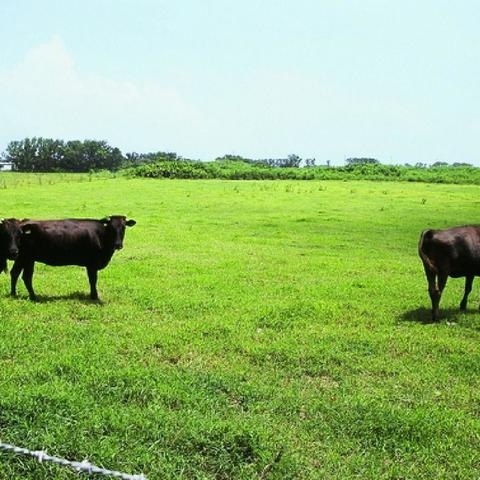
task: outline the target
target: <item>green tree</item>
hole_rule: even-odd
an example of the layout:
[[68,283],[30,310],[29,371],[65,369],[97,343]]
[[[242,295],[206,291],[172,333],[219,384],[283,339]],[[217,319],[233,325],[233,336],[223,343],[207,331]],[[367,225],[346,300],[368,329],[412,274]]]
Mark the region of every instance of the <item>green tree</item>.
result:
[[66,142],[59,140],[37,137],[17,141],[9,142],[5,154],[6,160],[12,162],[14,170],[30,172],[53,172],[57,171],[76,172],[85,172],[102,169],[115,170],[121,167],[124,161],[124,157],[118,148],[110,146],[106,141],[88,140],[83,141],[75,140]]
[[350,157],[352,158],[347,158],[345,161],[347,165],[358,165],[373,164],[377,164],[381,163],[376,159],[374,158],[364,157]]

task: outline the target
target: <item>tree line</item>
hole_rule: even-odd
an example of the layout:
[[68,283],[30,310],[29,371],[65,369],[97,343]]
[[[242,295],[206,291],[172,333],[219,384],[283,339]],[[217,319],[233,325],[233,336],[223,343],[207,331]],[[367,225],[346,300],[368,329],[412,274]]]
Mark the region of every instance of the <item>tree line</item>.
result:
[[[110,146],[105,140],[76,140],[66,141],[59,139],[33,137],[17,141],[13,141],[8,144],[2,160],[11,163],[13,170],[21,172],[86,172],[97,170],[108,170],[113,171],[123,168],[133,167],[160,162],[184,161],[191,162],[192,160],[183,158],[175,153],[161,151],[144,153],[130,152],[123,155],[119,148]],[[311,167],[315,166],[315,159],[303,159],[294,153],[284,158],[254,160],[234,155],[225,155],[216,159],[217,162],[241,162],[272,167],[287,168]]]
[[37,137],[17,141],[13,141],[9,143],[3,156],[4,160],[12,164],[13,170],[23,172],[88,172],[92,170],[109,170],[113,171],[121,168],[124,162],[124,157],[118,148],[110,146],[106,141],[88,140],[81,141],[77,140],[67,141]]
[[[168,162],[185,162],[189,164],[197,161],[184,158],[173,152],[165,152],[161,151],[144,153],[130,152],[123,155],[119,148],[110,146],[106,140],[75,140],[67,141],[56,139],[37,137],[9,142],[1,160],[11,163],[13,170],[21,172],[85,172],[103,170],[115,171],[122,168],[139,167],[152,164]],[[284,158],[251,159],[236,155],[228,154],[215,159],[215,163],[221,165],[249,165],[253,166],[285,169],[296,168],[330,168],[330,160],[323,165],[317,165],[315,157],[303,159],[295,154],[291,154]],[[350,157],[345,160],[346,167],[353,168],[364,166],[378,166],[382,165],[380,161],[374,158],[366,157]],[[450,164],[438,161],[429,166],[423,163],[408,164],[404,167],[425,168],[454,167],[472,167],[471,164],[460,162]]]

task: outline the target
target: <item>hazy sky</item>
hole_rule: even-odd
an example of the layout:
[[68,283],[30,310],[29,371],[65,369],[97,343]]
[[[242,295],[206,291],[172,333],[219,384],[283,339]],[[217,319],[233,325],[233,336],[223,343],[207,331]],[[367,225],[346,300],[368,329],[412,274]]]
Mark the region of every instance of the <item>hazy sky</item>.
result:
[[480,4],[477,0],[452,2],[440,0],[403,1],[357,0],[235,0],[0,0],[0,152],[13,139],[35,136],[69,139],[102,138],[125,151],[169,150],[191,158],[211,159],[230,152],[250,157],[281,157],[293,153],[339,164],[348,156],[373,156],[385,162],[463,161],[480,164]]

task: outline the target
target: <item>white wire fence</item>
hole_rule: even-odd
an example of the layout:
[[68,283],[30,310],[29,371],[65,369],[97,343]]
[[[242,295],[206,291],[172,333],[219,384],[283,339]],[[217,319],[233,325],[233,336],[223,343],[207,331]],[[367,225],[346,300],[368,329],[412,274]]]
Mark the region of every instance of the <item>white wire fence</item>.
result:
[[15,454],[29,456],[35,458],[40,462],[49,462],[66,467],[70,468],[78,472],[102,475],[109,477],[127,480],[148,480],[143,474],[133,475],[103,468],[94,465],[85,460],[81,462],[67,460],[59,457],[48,455],[45,451],[37,450],[33,451],[31,450],[0,442],[0,452],[3,451]]

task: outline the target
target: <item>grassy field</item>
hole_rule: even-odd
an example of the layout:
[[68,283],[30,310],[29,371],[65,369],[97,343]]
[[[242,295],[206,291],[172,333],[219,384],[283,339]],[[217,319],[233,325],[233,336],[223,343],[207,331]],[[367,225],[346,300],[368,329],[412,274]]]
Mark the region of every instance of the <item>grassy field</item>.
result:
[[[480,222],[480,187],[383,182],[206,181],[90,178],[80,181],[48,175],[21,183],[22,175],[0,177],[0,216],[43,218],[84,217],[125,214],[137,220],[137,226],[127,231],[124,250],[116,254],[98,279],[102,304],[89,303],[86,273],[79,267],[52,268],[37,264],[34,282],[40,301],[32,304],[22,283],[18,300],[8,298],[8,276],[0,276],[0,439],[5,442],[133,473],[145,472],[149,479],[381,479],[478,479],[480,464],[480,323],[478,288],[474,287],[468,312],[457,312],[463,289],[463,280],[449,280],[441,306],[441,323],[422,324],[429,316],[429,302],[423,270],[417,254],[417,241],[422,228]],[[0,452],[0,479],[75,479],[77,475],[61,468]]]

